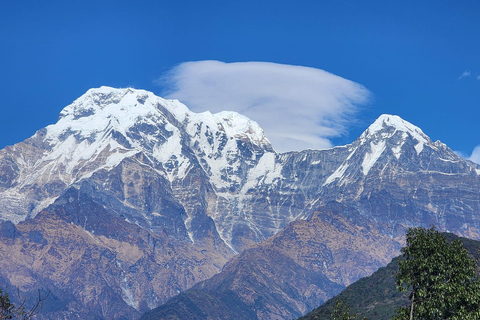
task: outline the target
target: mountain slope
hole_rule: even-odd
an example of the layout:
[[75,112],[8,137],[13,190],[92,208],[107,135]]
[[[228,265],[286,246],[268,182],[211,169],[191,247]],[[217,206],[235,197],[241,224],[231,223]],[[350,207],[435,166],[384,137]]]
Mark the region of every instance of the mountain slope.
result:
[[[292,222],[281,232],[264,242],[246,250],[227,263],[222,272],[182,293],[162,306],[143,315],[141,319],[185,319],[197,314],[193,319],[289,319],[302,315],[313,306],[322,302],[331,297],[347,285],[365,275],[369,275],[398,253],[398,248],[387,238],[371,227],[372,223],[359,215],[356,211],[337,203],[331,203],[326,207],[321,207],[309,219]],[[239,307],[243,312],[238,312]]]
[[36,217],[14,225],[10,222],[0,223],[0,287],[17,288],[27,294],[36,294],[36,289],[53,292],[42,315],[47,319],[61,318],[74,316],[103,319],[120,318],[132,319],[199,281],[208,278],[217,272],[211,265],[222,266],[226,261],[219,252],[203,250],[194,247],[188,242],[180,242],[164,233],[154,233],[118,218],[96,203],[87,195],[71,187],[53,205],[39,213]]
[[[349,145],[322,151],[308,151],[298,154],[291,154],[288,160],[292,171],[300,175],[296,178],[303,183],[299,186],[308,194],[315,178],[320,187],[315,188],[317,192],[314,203],[319,204],[334,200],[351,205],[364,215],[372,218],[381,224],[384,233],[396,238],[403,236],[406,227],[422,225],[428,227],[433,224],[442,230],[477,239],[479,238],[479,227],[480,197],[478,191],[480,187],[480,167],[460,157],[441,142],[433,142],[418,128],[396,116],[382,115],[359,138]],[[316,175],[312,163],[320,167]]]
[[[278,283],[275,290],[290,306],[284,315],[296,315],[307,310],[307,306],[336,292],[334,284],[343,286],[387,263],[374,245],[358,248],[355,257],[367,267],[359,274],[353,262],[342,269],[331,262],[332,244],[328,237],[335,238],[344,230],[330,225],[340,221],[362,237],[382,238],[384,248],[397,248],[407,227],[436,225],[439,230],[446,230],[474,238],[480,238],[480,166],[461,158],[440,142],[433,142],[418,128],[396,116],[383,115],[351,144],[326,150],[309,150],[277,154],[255,122],[234,112],[194,113],[177,101],[163,99],[143,90],[103,88],[92,89],[62,110],[58,122],[40,130],[31,138],[0,151],[0,219],[7,230],[25,230],[12,242],[4,242],[4,282],[9,285],[11,279],[27,292],[32,284],[50,283],[65,289],[67,311],[77,315],[91,307],[96,310],[98,317],[109,317],[97,306],[119,305],[119,314],[133,315],[162,304],[182,290],[219,272],[227,261],[239,253],[275,235],[292,222],[315,221],[317,209],[336,200],[355,210],[339,210],[337,219],[324,220],[323,229],[330,230],[327,237],[295,247],[293,238],[284,240],[299,252],[319,255],[305,262],[289,250],[278,247],[267,252],[276,252],[293,266],[304,268],[306,277],[327,277],[311,301],[298,294],[283,292],[290,289]],[[162,277],[148,285],[139,275],[130,275],[122,261],[121,266],[96,267],[102,261],[86,254],[84,263],[99,271],[75,291],[68,279],[55,277],[70,267],[68,236],[78,239],[81,250],[110,250],[111,254],[122,256],[132,243],[140,249],[132,249],[144,258],[140,270],[158,270]],[[95,236],[95,228],[106,229],[92,214],[99,211],[104,220],[112,225],[108,238],[125,237],[115,246],[107,246]],[[45,247],[31,242],[29,228],[49,229],[41,233],[56,252],[66,252],[60,256],[44,254]],[[116,279],[124,271],[130,286],[148,288],[149,294],[123,290],[123,281],[102,281],[96,278]],[[99,295],[92,301],[82,298],[88,286],[121,294]],[[81,213],[74,230],[63,222],[44,225],[51,215],[59,221],[70,221],[68,217]],[[11,262],[6,258],[11,250],[21,252],[20,242],[28,244],[28,253]],[[22,262],[39,260],[49,268],[34,272]],[[163,239],[154,250],[138,243],[148,243],[148,237]],[[291,284],[297,293],[306,289],[302,281]],[[280,301],[275,298],[261,309],[267,312]],[[54,228],[67,232],[57,242]],[[98,208],[90,212],[82,211],[84,200],[91,204],[87,208]],[[174,254],[157,257],[159,251]],[[80,196],[69,197],[70,192],[77,192]],[[62,203],[70,209],[57,209]],[[321,270],[313,266],[328,266]]]
[[[370,276],[361,279],[349,286],[337,296],[329,300],[324,304],[299,319],[300,320],[306,320],[321,319],[330,320],[337,299],[341,299],[347,303],[351,308],[352,312],[358,313],[360,318],[365,316],[369,319],[387,320],[392,318],[398,308],[409,304],[408,296],[408,292],[399,292],[396,288],[395,275],[398,270],[398,265],[399,257],[395,257],[387,266],[381,268]],[[480,242],[464,238],[460,238],[463,244],[472,257],[476,260],[480,267]],[[452,234],[444,234],[449,241],[459,238]]]
[[[176,224],[181,220],[182,228],[179,237],[187,235],[195,242],[197,225],[208,219],[207,215],[216,219],[221,235],[225,234],[219,221],[223,221],[222,210],[212,212],[209,202],[220,206],[222,201],[216,194],[223,192],[227,193],[239,183],[251,165],[252,161],[273,150],[256,123],[236,113],[226,112],[213,115],[209,113],[195,114],[179,102],[164,100],[144,90],[103,88],[93,89],[62,110],[57,123],[39,131],[30,139],[2,150],[0,157],[1,181],[0,218],[16,223],[34,215],[51,203],[68,187],[86,181],[94,188],[100,188],[111,209],[152,230],[167,223]],[[156,188],[163,189],[161,199],[143,199],[142,191],[153,183],[147,180],[142,184],[135,181],[139,171],[148,171],[147,177],[155,180]],[[175,212],[164,217],[165,208],[160,205],[164,199],[183,209],[184,213]],[[131,177],[123,176],[129,172],[133,173]],[[119,166],[128,167],[122,170]]]
[[[396,116],[383,115],[352,144],[327,150],[311,150],[281,154],[275,153],[260,127],[254,122],[233,112],[195,114],[177,101],[165,100],[143,90],[103,88],[90,90],[61,112],[57,123],[39,131],[30,139],[0,151],[0,218],[16,223],[35,214],[50,204],[68,187],[80,184],[90,184],[98,201],[129,220],[152,230],[174,224],[174,233],[179,239],[187,236],[194,242],[205,238],[203,230],[207,224],[214,241],[220,242],[237,252],[278,232],[291,221],[310,216],[313,207],[335,200],[355,206],[364,216],[374,216],[384,222],[385,232],[393,236],[402,235],[406,226],[435,223],[439,228],[475,238],[479,237],[480,222],[475,214],[479,209],[480,167],[461,158],[440,142],[432,142],[421,130]],[[158,190],[161,197],[144,197],[143,190]],[[136,177],[142,171],[148,172],[139,182]]]

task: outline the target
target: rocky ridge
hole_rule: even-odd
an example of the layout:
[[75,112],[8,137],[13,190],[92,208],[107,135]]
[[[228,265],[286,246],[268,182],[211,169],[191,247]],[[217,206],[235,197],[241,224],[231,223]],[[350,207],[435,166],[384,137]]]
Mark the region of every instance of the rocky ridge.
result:
[[[192,242],[203,239],[201,230],[208,223],[218,239],[237,252],[276,233],[291,221],[309,216],[314,206],[333,200],[351,203],[367,216],[374,215],[381,219],[388,218],[389,234],[401,234],[406,225],[426,222],[412,215],[424,216],[441,229],[459,232],[464,236],[478,237],[479,221],[473,215],[478,209],[479,166],[461,158],[440,142],[433,142],[418,128],[396,116],[382,115],[352,144],[327,150],[310,150],[280,154],[275,153],[260,127],[254,122],[234,112],[194,114],[178,101],[164,100],[144,90],[103,88],[90,90],[61,112],[57,123],[37,132],[33,137],[0,152],[0,218],[16,223],[34,215],[54,201],[68,187],[89,184],[91,190],[102,190],[97,200],[128,219],[152,230],[171,225],[177,237],[189,237]],[[147,188],[155,189],[161,196],[144,196]],[[467,196],[461,201],[455,200],[458,187]],[[397,207],[393,210],[387,206],[393,201]],[[139,172],[149,172],[138,179]],[[185,212],[172,211],[172,206]],[[372,200],[379,204],[372,208]]]
[[[352,313],[358,313],[359,318],[365,317],[368,319],[389,320],[394,316],[398,308],[410,305],[409,292],[402,292],[398,291],[395,276],[398,271],[400,257],[396,257],[387,265],[379,269],[370,276],[361,279],[350,285],[339,294],[322,305],[297,320],[314,320],[330,319],[336,302],[339,299],[343,300],[351,307]],[[448,241],[461,240],[471,257],[475,260],[480,267],[480,242],[464,238],[460,238],[452,234],[446,233],[444,235]]]
[[0,223],[0,286],[12,292],[19,288],[24,296],[36,299],[37,289],[50,293],[39,318],[56,319],[80,317],[86,319],[134,319],[171,297],[188,288],[200,280],[213,276],[226,261],[221,252],[194,247],[189,241],[178,241],[163,232],[154,233],[141,227],[118,218],[93,201],[88,195],[71,187],[47,209],[40,212],[36,217],[14,225],[10,222]]
[[144,314],[141,319],[290,319],[299,317],[341,291],[346,286],[364,276],[369,275],[389,262],[399,251],[399,247],[388,237],[376,230],[373,222],[363,218],[356,210],[332,201],[324,207],[320,207],[306,220],[298,220],[291,223],[282,231],[265,241],[246,250],[229,261],[220,273],[183,292],[160,307]]
[[[138,233],[140,240],[132,236],[117,246],[109,247],[111,255],[122,258],[128,242],[148,242],[145,237],[161,237],[160,247],[175,243],[176,253],[186,257],[181,268],[165,268],[176,264],[154,259],[150,246],[140,246],[138,255],[151,262],[141,267],[158,270],[163,277],[150,286],[123,268],[105,269],[103,277],[125,273],[137,287],[148,286],[151,297],[139,292],[127,295],[122,289],[122,280],[105,284],[121,293],[112,300],[106,295],[98,297],[90,291],[88,298],[80,298],[70,291],[66,310],[77,310],[69,303],[76,300],[81,305],[91,300],[100,317],[107,317],[101,307],[111,302],[129,310],[125,314],[137,314],[163,303],[180,291],[219,272],[226,261],[250,246],[274,236],[293,221],[312,220],[317,209],[333,201],[340,202],[357,212],[350,223],[354,229],[369,220],[370,229],[363,229],[366,235],[383,235],[382,246],[397,247],[407,227],[436,225],[438,229],[478,239],[480,227],[480,166],[461,158],[441,142],[434,142],[418,128],[396,116],[382,115],[352,144],[325,150],[309,150],[277,154],[256,123],[236,113],[194,113],[177,101],[162,99],[144,90],[103,88],[91,90],[61,111],[58,123],[40,130],[31,138],[0,151],[0,217],[6,230],[42,227],[48,214],[67,212],[54,209],[66,201],[64,195],[73,190],[83,196],[75,197],[67,207],[80,209],[80,199],[86,199],[106,212],[101,216],[113,226],[126,225],[116,236],[113,227],[109,236],[114,238],[126,233]],[[38,255],[43,247],[30,244],[30,231],[16,233],[17,240],[3,243],[5,258],[10,250],[20,250],[20,243],[27,245],[30,256],[20,258],[33,263],[42,257],[53,272],[44,277],[46,270],[35,272],[27,266],[8,267],[8,259],[0,276],[8,286],[9,278],[20,279],[15,283],[27,291],[46,282],[71,259],[66,253],[54,264],[55,255]],[[366,274],[354,274],[355,264],[340,274],[322,268],[321,273],[336,285],[343,286]],[[41,235],[58,251],[66,250],[66,241],[56,241],[53,223]],[[82,237],[96,236],[86,222],[95,218],[83,212],[88,219],[77,223]],[[334,229],[323,237],[318,248],[324,248],[337,233]],[[328,264],[328,259],[320,254],[312,260],[319,265]],[[365,270],[373,270],[387,261],[376,259]],[[78,246],[84,249],[94,244],[103,252],[105,246],[83,241]],[[67,278],[56,279],[54,286],[69,287]],[[298,302],[291,314],[304,311],[306,302]],[[30,277],[17,276],[16,270],[28,270]],[[346,218],[349,211],[338,211],[339,218]],[[326,287],[323,291],[326,297],[334,292]],[[364,254],[372,256],[373,244]],[[162,286],[176,289],[162,291]]]

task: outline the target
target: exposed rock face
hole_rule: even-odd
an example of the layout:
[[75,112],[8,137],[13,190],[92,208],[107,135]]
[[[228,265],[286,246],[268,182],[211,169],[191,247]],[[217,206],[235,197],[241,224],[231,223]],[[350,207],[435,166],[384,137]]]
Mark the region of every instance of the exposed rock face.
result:
[[275,153],[260,127],[254,122],[236,113],[231,112],[195,114],[177,101],[164,100],[145,90],[102,88],[91,90],[63,110],[57,123],[39,131],[30,139],[2,150],[0,154],[0,218],[16,223],[34,215],[53,201],[71,185],[89,185],[96,200],[130,221],[154,230],[172,226],[172,232],[180,239],[188,236],[193,242],[205,238],[205,230],[237,252],[278,232],[294,219],[309,217],[314,206],[334,200],[352,204],[363,214],[385,222],[385,233],[395,236],[403,234],[404,226],[436,224],[438,228],[477,238],[480,222],[475,214],[479,212],[480,167],[461,158],[440,142],[433,143],[420,129],[395,116],[383,115],[352,144],[327,150],[311,150],[281,154]]
[[108,212],[101,206],[92,201],[89,196],[72,188],[65,193],[51,206],[33,218],[20,223],[15,226],[9,221],[0,225],[0,286],[10,288],[17,287],[28,296],[36,293],[36,289],[40,289],[44,292],[51,291],[41,316],[47,319],[80,317],[86,319],[132,319],[199,281],[210,277],[219,271],[217,266],[225,264],[225,259],[220,252],[207,250],[194,246],[188,241],[178,241],[163,232],[154,233],[134,224],[129,223]]
[[164,305],[145,314],[142,319],[282,319],[292,319],[300,316],[339,292],[347,285],[364,276],[369,275],[381,266],[386,265],[399,249],[391,240],[372,227],[373,223],[360,216],[355,210],[336,203],[331,203],[326,207],[321,207],[307,220],[301,220],[290,223],[284,230],[266,241],[245,251],[231,260],[224,268],[222,272],[182,293]]
[[[409,226],[427,226],[436,225],[439,229],[474,238],[479,238],[480,186],[479,166],[458,156],[440,141],[433,142],[418,128],[395,116],[383,115],[350,145],[319,151],[311,150],[280,155],[284,162],[282,173],[284,178],[282,185],[292,185],[303,193],[303,198],[295,202],[299,206],[307,207],[311,204],[319,204],[334,200],[354,206],[364,216],[372,218],[380,224],[383,232],[396,238],[403,236],[405,228]],[[306,209],[303,214],[311,212]]]
[[[125,294],[119,282],[97,282],[123,293],[111,299],[111,303],[130,307],[115,314],[129,316],[161,304],[181,290],[220,271],[224,263],[239,252],[276,234],[293,221],[314,218],[314,211],[322,205],[337,201],[348,205],[358,212],[349,224],[353,229],[362,226],[365,236],[386,236],[381,240],[388,248],[397,246],[407,226],[435,226],[439,229],[478,239],[480,228],[480,166],[461,158],[440,142],[433,142],[418,128],[395,116],[383,115],[352,144],[327,150],[312,150],[277,154],[256,123],[234,112],[194,114],[178,101],[164,100],[144,90],[101,88],[91,90],[61,111],[58,123],[40,130],[31,138],[0,151],[0,218],[4,235],[4,253],[21,251],[20,242],[30,244],[37,236],[28,237],[22,228],[45,228],[49,230],[41,233],[58,253],[68,249],[68,241],[54,241],[54,225],[42,227],[50,219],[66,220],[82,207],[81,202],[84,198],[103,210],[106,221],[113,221],[108,239],[130,234],[116,247],[108,246],[116,256],[131,251],[146,257],[152,256],[150,246],[126,249],[127,244],[148,243],[148,237],[166,239],[158,242],[160,247],[176,246],[171,256],[164,256],[169,262],[149,258],[148,269],[161,275],[151,287],[133,276],[134,286],[148,289],[150,293]],[[53,279],[68,263],[51,255],[43,255],[44,246],[41,242],[30,245],[27,253],[32,261],[44,257],[51,273],[43,269],[37,273],[12,262],[12,268],[5,265],[4,282],[9,284],[9,279],[26,279],[24,284],[19,280],[15,283],[26,290],[40,279]],[[322,249],[311,263],[330,266],[320,271],[328,280],[315,298],[333,293],[328,281],[338,285],[345,285],[366,274],[355,273],[353,269],[331,267],[329,257],[324,251],[336,230],[314,245]],[[89,242],[98,230],[87,228],[90,222],[99,220],[83,212],[88,219],[73,221],[77,229],[71,230],[82,234],[81,250],[95,246],[107,246],[101,240]],[[68,309],[79,315],[89,300],[78,297],[87,289],[78,292],[64,291],[68,301],[77,301],[77,306],[68,302]],[[106,278],[125,272],[129,262],[100,270],[98,276]],[[73,288],[66,278],[51,280],[55,287]],[[102,294],[91,306],[106,305],[112,295]],[[289,245],[280,253],[305,269],[300,260],[288,254]],[[366,273],[387,262],[372,258]],[[307,302],[301,302],[285,315],[303,311]],[[74,189],[81,195],[66,202],[64,195]],[[338,219],[348,219],[348,211],[340,210]],[[21,271],[36,275],[29,278],[16,274]],[[87,263],[93,268],[100,254]],[[110,317],[103,311],[98,311],[99,317]],[[378,254],[370,250],[366,255],[372,257]],[[345,258],[355,251],[345,251]],[[70,209],[60,210],[62,203]],[[184,258],[175,261],[177,254]]]
[[[63,110],[57,123],[39,131],[31,138],[21,143],[5,148],[0,155],[1,180],[0,189],[0,218],[16,223],[34,215],[50,204],[70,186],[89,188],[92,196],[103,205],[132,222],[154,231],[158,229],[167,230],[180,239],[188,236],[192,242],[203,239],[206,234],[212,234],[218,240],[231,246],[231,237],[224,225],[230,226],[235,215],[231,208],[235,202],[236,189],[244,182],[246,175],[265,153],[273,154],[273,150],[256,123],[236,113],[226,112],[213,115],[209,113],[195,114],[177,101],[167,101],[141,90],[104,88],[91,90]],[[249,242],[262,240],[261,234],[250,232]]]
[[[322,305],[297,320],[329,320],[337,300],[340,299],[346,302],[349,307],[351,307],[352,313],[358,313],[359,318],[367,317],[367,319],[386,320],[392,319],[398,308],[410,305],[409,292],[400,292],[397,288],[395,275],[398,271],[399,261],[400,257],[396,257],[385,267],[381,268],[368,277],[363,278],[349,286],[339,294]],[[446,241],[461,240],[464,246],[472,257],[476,260],[478,266],[480,267],[480,242],[464,238],[459,238],[453,234],[445,233]],[[480,273],[480,269],[476,272]]]
[[422,225],[427,227],[434,225],[441,230],[450,231],[475,239],[479,238],[480,186],[479,166],[461,158],[439,141],[433,143],[420,129],[395,116],[382,116],[372,125],[351,145],[346,147],[348,155],[336,171],[324,183],[327,188],[323,188],[321,193],[323,197],[351,204],[363,214],[374,219],[382,225],[384,232],[395,237],[403,236],[405,227]]

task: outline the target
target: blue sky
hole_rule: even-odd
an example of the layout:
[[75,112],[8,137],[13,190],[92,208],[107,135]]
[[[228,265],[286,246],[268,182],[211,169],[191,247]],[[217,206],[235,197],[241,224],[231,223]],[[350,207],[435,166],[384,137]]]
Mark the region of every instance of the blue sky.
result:
[[[178,66],[190,61],[197,61],[192,66],[205,66],[202,61],[215,60],[229,67],[233,63],[255,61],[319,69],[353,82],[369,92],[368,99],[350,98],[351,110],[341,105],[337,114],[314,113],[317,123],[330,122],[325,138],[332,146],[351,142],[382,113],[396,114],[418,126],[434,140],[439,140],[468,157],[480,142],[480,1],[296,1],[161,1],[10,1],[0,0],[0,93],[1,97],[0,148],[26,139],[39,129],[56,121],[60,110],[92,87],[106,86],[146,89],[160,95],[183,93],[181,89],[171,90],[172,82],[164,77],[178,76]],[[314,110],[314,106],[302,100],[296,110]],[[208,107],[198,104],[194,109],[199,112]],[[347,97],[353,92],[345,88]],[[280,101],[281,95],[273,100]]]

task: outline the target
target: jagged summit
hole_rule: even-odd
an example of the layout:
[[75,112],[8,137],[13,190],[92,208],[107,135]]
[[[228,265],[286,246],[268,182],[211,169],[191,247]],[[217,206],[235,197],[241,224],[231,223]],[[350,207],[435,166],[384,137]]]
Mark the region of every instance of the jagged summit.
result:
[[[64,304],[68,308],[61,318],[71,318],[78,306],[90,314],[106,305],[134,310],[154,307],[186,287],[219,271],[229,257],[279,232],[294,220],[317,217],[323,227],[298,229],[286,237],[293,244],[272,242],[278,249],[274,263],[289,265],[303,274],[279,278],[275,297],[289,297],[285,292],[305,292],[316,299],[324,289],[312,287],[312,281],[303,281],[300,287],[282,286],[296,279],[304,279],[308,265],[320,276],[341,284],[362,268],[345,262],[345,258],[365,254],[356,250],[337,250],[337,257],[325,248],[332,235],[323,225],[371,239],[372,231],[397,243],[409,226],[434,226],[480,240],[480,166],[461,158],[440,142],[433,143],[419,129],[396,116],[383,115],[358,139],[344,147],[277,154],[254,121],[233,112],[195,113],[177,101],[163,99],[143,90],[101,87],[89,91],[63,110],[57,123],[40,130],[32,137],[0,151],[0,220],[13,222],[0,229],[5,260],[0,269],[12,273],[0,275],[0,280],[18,279],[17,285],[34,292],[33,281],[58,285],[47,289],[65,296],[76,296],[78,302]],[[331,214],[315,214],[320,206],[339,202],[354,209]],[[93,278],[88,272],[86,281],[72,282],[56,275],[84,275],[86,269],[95,271]],[[9,263],[10,252],[17,252],[16,259],[20,264]],[[379,256],[375,244],[367,257]],[[305,296],[295,293],[294,304]],[[253,292],[248,287],[240,286],[243,292]],[[79,288],[74,293],[63,288]],[[315,249],[307,252],[296,247]],[[338,249],[338,241],[329,242]],[[305,235],[308,241],[298,241]]]
[[431,149],[438,150],[439,147],[446,148],[441,142],[434,143],[420,128],[404,120],[400,117],[395,115],[383,114],[371,125],[364,131],[357,141],[359,146],[366,145],[365,155],[362,163],[363,173],[366,175],[387,149],[398,160],[403,155],[410,155],[413,149],[417,156],[424,150],[426,146]]
[[182,124],[203,122],[230,135],[249,139],[260,144],[270,145],[260,126],[254,121],[238,113],[231,111],[225,111],[214,114],[209,112],[197,113],[191,111],[183,104],[176,100],[166,100],[148,91],[130,88],[115,88],[104,86],[98,88],[89,89],[87,92],[61,111],[57,124],[48,127],[50,134],[67,129],[80,131],[87,134],[100,131],[108,127],[112,128],[121,132],[125,132],[138,121],[155,120],[159,118],[172,118]]
[[[335,181],[340,184],[347,184],[356,179],[362,179],[373,172],[374,176],[388,172],[387,167],[391,167],[395,171],[401,170],[410,171],[436,171],[449,173],[457,170],[450,166],[453,163],[461,163],[465,161],[440,141],[433,142],[421,129],[398,116],[394,115],[383,114],[372,124],[366,129],[358,139],[343,148],[346,153],[345,159],[325,181],[323,185],[327,185]],[[479,172],[475,166],[467,165],[469,172]]]
[[396,115],[382,114],[374,123],[369,126],[361,136],[360,139],[366,139],[369,137],[375,136],[380,134],[379,138],[384,139],[392,137],[396,132],[401,132],[404,137],[406,133],[419,142],[426,143],[431,141],[429,137],[423,133],[421,129]]
[[60,113],[59,120],[66,118],[70,121],[74,121],[84,117],[87,118],[93,115],[119,118],[120,115],[124,115],[132,112],[142,115],[147,116],[149,112],[154,111],[157,103],[162,105],[167,111],[177,116],[178,120],[183,121],[186,114],[190,112],[187,107],[176,100],[168,100],[160,97],[149,91],[131,88],[115,88],[106,86],[102,86],[98,88],[92,88],[63,109]]
[[[0,154],[0,166],[8,167],[9,175],[0,184],[0,219],[18,222],[35,215],[54,201],[67,187],[98,179],[102,175],[126,174],[119,169],[140,162],[145,170],[153,170],[155,174],[171,184],[168,188],[186,189],[195,188],[192,179],[206,189],[212,189],[230,196],[247,184],[256,183],[258,179],[265,178],[270,170],[264,163],[274,163],[275,153],[264,133],[257,123],[238,113],[226,111],[213,114],[209,112],[195,113],[178,101],[163,99],[148,91],[129,88],[119,89],[108,87],[99,87],[88,91],[61,111],[58,122],[38,131],[34,136],[12,147],[16,155]],[[116,191],[115,197],[123,193],[118,199],[122,204],[139,212],[142,219],[150,221],[159,215],[158,210],[145,207],[129,199],[133,191],[126,188]],[[191,206],[185,204],[188,217],[185,222],[190,229],[190,221],[198,208]],[[261,159],[264,167],[259,172],[252,170]],[[109,187],[112,191],[130,178],[122,176],[120,185]],[[196,197],[191,191],[182,191]]]
[[[156,194],[166,194],[184,211],[171,222],[182,227],[194,241],[197,226],[205,223],[198,216],[213,218],[215,227],[223,241],[237,250],[268,237],[282,229],[287,223],[299,217],[308,216],[311,203],[316,203],[318,194],[326,194],[338,187],[347,188],[355,184],[361,185],[376,176],[391,177],[412,172],[439,172],[443,174],[480,174],[478,166],[467,163],[441,143],[433,142],[417,127],[394,115],[382,115],[354,142],[346,146],[325,150],[313,150],[277,154],[257,123],[235,112],[195,113],[178,101],[163,99],[148,91],[129,88],[100,87],[88,90],[85,94],[63,109],[58,122],[38,131],[35,136],[0,153],[0,171],[5,173],[0,180],[0,219],[18,222],[35,215],[48,206],[69,187],[89,184],[92,190],[102,190],[101,202],[137,222],[157,228],[164,222],[157,222],[164,215],[157,205],[163,205],[156,197],[146,193],[151,184],[163,187]],[[363,192],[360,187],[352,197],[346,193],[337,198],[338,192],[332,191],[336,200],[355,199]]]
[[[211,172],[226,166],[221,160],[226,160],[225,154],[234,152],[238,145],[235,141],[239,140],[265,150],[273,151],[270,143],[257,123],[235,112],[222,112],[215,114],[209,112],[197,113],[191,111],[177,100],[167,100],[159,97],[148,91],[129,88],[119,89],[108,87],[102,87],[89,90],[61,111],[59,121],[55,124],[48,126],[44,139],[52,148],[46,158],[50,161],[60,162],[68,174],[72,174],[77,169],[85,167],[85,162],[94,162],[100,155],[108,160],[96,165],[100,168],[113,168],[124,159],[138,153],[142,153],[163,164],[173,159],[180,165],[176,174],[183,175],[191,163],[184,151],[190,149],[201,157],[207,156],[205,169]],[[93,171],[89,171],[82,176],[89,176]]]

